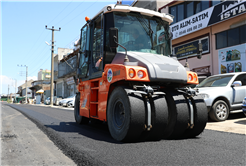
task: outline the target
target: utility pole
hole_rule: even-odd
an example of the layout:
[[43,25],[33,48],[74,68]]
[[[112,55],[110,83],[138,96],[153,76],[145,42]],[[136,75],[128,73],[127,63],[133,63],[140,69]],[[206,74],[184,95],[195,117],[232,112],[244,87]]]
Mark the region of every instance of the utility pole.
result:
[[27,105],[27,84],[28,70],[28,66],[24,65],[26,66],[26,95],[25,102]]
[[15,79],[15,102],[17,103],[16,97],[16,93],[17,83],[17,79]]
[[9,83],[8,86],[8,100],[10,95],[9,94]]
[[[28,66],[24,65],[20,65],[20,67],[26,67],[26,92],[25,103],[27,103],[27,84],[28,70]],[[19,66],[18,64],[17,66]]]
[[52,38],[51,53],[51,81],[50,90],[51,94],[50,101],[50,105],[53,106],[53,91],[54,87],[53,89],[54,75],[54,31],[60,31],[61,29],[59,26],[59,30],[53,28],[55,27],[53,25],[52,28],[47,28],[47,24],[45,27],[45,28],[52,31]]

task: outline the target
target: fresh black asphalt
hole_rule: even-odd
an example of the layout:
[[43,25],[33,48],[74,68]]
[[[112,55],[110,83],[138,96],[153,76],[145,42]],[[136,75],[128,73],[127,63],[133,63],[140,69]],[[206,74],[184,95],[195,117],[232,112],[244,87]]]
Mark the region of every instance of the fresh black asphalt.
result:
[[99,124],[79,125],[75,123],[73,110],[69,110],[54,108],[29,105],[22,105],[8,104],[22,113],[35,123],[60,149],[78,165],[150,165],[197,165],[221,165],[225,166],[238,165],[246,165],[246,139],[245,135],[206,130],[198,137],[194,139],[172,140],[164,140],[153,142],[122,143],[116,141],[111,137],[106,124]]

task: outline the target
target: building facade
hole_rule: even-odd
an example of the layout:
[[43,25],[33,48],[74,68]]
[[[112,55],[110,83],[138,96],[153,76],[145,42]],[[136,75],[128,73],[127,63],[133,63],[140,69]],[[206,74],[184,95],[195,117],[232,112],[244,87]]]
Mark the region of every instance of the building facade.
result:
[[172,1],[170,0],[147,0],[149,1],[145,0],[135,0],[132,4],[132,6],[137,7],[139,7],[151,10],[158,11],[159,8]]
[[[26,94],[26,83],[24,83],[18,87],[18,92],[16,93],[20,95],[18,96],[24,97]],[[27,96],[28,98],[32,97],[32,90],[30,89],[32,86],[33,79],[32,81],[32,79],[28,81],[27,82]]]
[[55,93],[54,91],[55,96],[62,97],[64,98],[65,95],[64,94],[65,88],[64,90],[65,86],[64,88],[65,84],[63,83],[65,82],[64,78],[60,77],[58,77],[58,73],[60,72],[60,73],[66,70],[64,65],[64,68],[60,67],[59,69],[59,64],[62,59],[67,56],[74,51],[72,50],[74,49],[62,48],[58,48],[57,53],[57,55],[55,55],[54,60],[54,79],[55,87],[54,85]]
[[[190,70],[197,72],[201,75],[210,75],[234,72],[246,71],[246,0],[240,0],[238,1],[173,1],[159,9],[159,12],[164,13],[168,13],[174,15],[174,21],[170,26],[170,30],[173,34],[173,38],[172,43],[173,53],[177,55],[178,60],[183,64],[188,61]],[[201,59],[197,59],[198,43],[202,43],[202,48],[203,50]]]
[[58,48],[58,53],[54,58],[54,82],[55,84],[54,89],[55,89],[54,94],[55,96],[65,98],[76,94],[76,86],[73,77],[74,75],[75,77],[76,71],[77,55],[78,51],[73,50],[75,49],[62,48]]
[[46,70],[40,69],[40,71],[38,73],[38,80],[50,80],[51,76],[51,70],[47,70],[46,68]]
[[76,72],[77,59],[78,49],[71,53],[67,56],[60,60],[59,64],[58,65],[58,78],[56,81],[56,88],[57,96],[61,96],[65,98],[69,96],[72,96],[76,94],[77,90],[76,85],[74,81],[74,76],[75,78],[77,70]]

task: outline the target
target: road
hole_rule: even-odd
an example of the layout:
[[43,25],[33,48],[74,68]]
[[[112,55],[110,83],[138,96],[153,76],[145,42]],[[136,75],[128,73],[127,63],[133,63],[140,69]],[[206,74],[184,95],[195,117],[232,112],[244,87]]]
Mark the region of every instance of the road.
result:
[[[106,124],[77,125],[74,121],[73,111],[68,109],[61,109],[46,107],[41,107],[30,105],[18,105],[12,104],[8,106],[3,105],[2,114],[6,111],[13,110],[10,106],[16,109],[30,119],[41,130],[45,133],[48,137],[62,152],[64,154],[72,160],[62,161],[57,165],[73,165],[74,163],[78,165],[190,165],[246,165],[246,141],[245,134],[241,134],[216,131],[206,129],[200,136],[194,139],[174,140],[163,140],[154,142],[121,143],[112,139],[107,128]],[[23,165],[37,165],[32,160]],[[19,138],[18,134],[12,133],[14,139]],[[12,120],[18,121],[18,115]],[[49,165],[56,165],[54,164],[46,164]],[[3,137],[1,142],[3,143]],[[40,139],[36,137],[35,139]]]

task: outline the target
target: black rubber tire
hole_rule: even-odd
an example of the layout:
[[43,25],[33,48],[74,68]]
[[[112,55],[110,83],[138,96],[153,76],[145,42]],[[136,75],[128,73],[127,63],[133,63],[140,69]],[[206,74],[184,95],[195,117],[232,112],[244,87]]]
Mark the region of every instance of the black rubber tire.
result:
[[212,107],[210,111],[209,110],[209,114],[210,118],[214,121],[218,121],[217,122],[228,120],[227,119],[229,115],[229,110],[228,106],[226,102],[222,100],[219,100],[215,102]]
[[177,139],[182,138],[182,136],[186,130],[188,125],[189,119],[189,111],[188,106],[186,100],[183,95],[174,90],[172,91],[165,91],[166,95],[166,99],[168,104],[168,124],[165,130],[164,131],[164,137],[162,138],[169,139]]
[[89,118],[81,116],[80,116],[79,112],[80,108],[80,93],[77,93],[76,96],[74,110],[74,115],[76,123],[81,124],[88,124],[89,122]]
[[111,135],[115,140],[125,142],[133,142],[137,140],[143,131],[144,130],[145,118],[145,114],[144,103],[142,99],[142,96],[138,94],[132,94],[128,95],[125,88],[120,87],[116,87],[112,92],[109,98],[108,102],[107,117],[108,127]]
[[[194,127],[191,129],[187,129],[184,135],[184,137],[193,138],[197,136],[203,132],[206,126],[208,119],[207,107],[203,99],[200,95],[198,95],[191,98],[191,102],[193,106],[194,114]],[[188,100],[187,102],[189,102]]]
[[[168,108],[166,100],[164,95],[153,95],[152,98],[149,98],[151,106],[151,123],[152,127],[150,131],[145,131],[143,135],[144,139],[152,141],[157,141],[163,138],[164,133],[164,129],[167,127],[168,119]],[[147,117],[147,109],[146,110],[146,119]],[[146,125],[147,123],[147,118],[146,120]],[[147,108],[147,106],[145,107]]]

